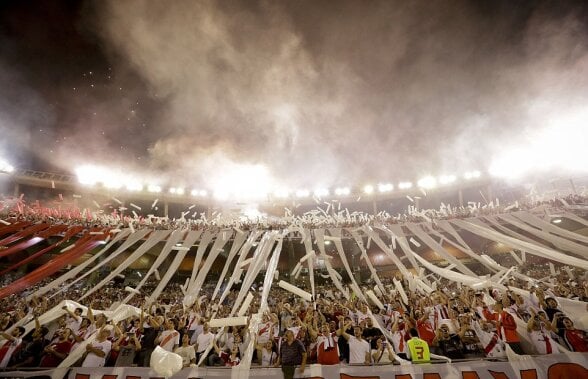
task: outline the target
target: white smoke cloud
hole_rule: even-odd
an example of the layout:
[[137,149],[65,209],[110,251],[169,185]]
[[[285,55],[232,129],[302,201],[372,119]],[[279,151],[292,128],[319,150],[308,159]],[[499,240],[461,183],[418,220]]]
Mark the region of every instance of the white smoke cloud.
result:
[[518,141],[546,115],[562,110],[561,102],[585,103],[587,80],[587,47],[580,31],[585,25],[573,14],[555,17],[542,8],[531,11],[529,16],[488,17],[473,5],[457,5],[454,9],[429,3],[343,2],[329,5],[262,1],[248,4],[208,1],[110,1],[101,14],[102,27],[100,33],[107,45],[120,55],[146,80],[151,94],[155,94],[168,105],[153,124],[158,126],[159,140],[150,148],[151,166],[177,176],[206,183],[208,174],[239,164],[266,165],[279,182],[295,186],[332,186],[349,181],[411,179],[427,173],[458,173],[462,170],[489,167],[493,156],[500,153],[506,141]]

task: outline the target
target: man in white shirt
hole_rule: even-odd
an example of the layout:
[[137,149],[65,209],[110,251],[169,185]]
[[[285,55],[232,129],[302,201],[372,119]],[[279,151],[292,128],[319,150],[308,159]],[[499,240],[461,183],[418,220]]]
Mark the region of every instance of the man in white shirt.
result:
[[106,359],[111,350],[112,346],[111,342],[107,339],[110,334],[110,331],[106,329],[100,329],[96,338],[93,342],[87,344],[86,347],[87,355],[82,364],[82,367],[104,367]]
[[367,341],[362,338],[362,328],[358,326],[354,327],[354,335],[352,336],[346,333],[345,330],[351,326],[351,322],[347,321],[349,322],[342,324],[342,327],[337,331],[337,335],[339,335],[346,339],[349,345],[349,364],[364,364],[369,365],[371,362],[371,352],[370,345]]
[[198,363],[202,354],[206,351],[209,346],[212,346],[212,342],[214,335],[210,330],[208,323],[206,322],[203,326],[203,333],[199,334],[196,342],[196,359]]
[[196,356],[194,346],[189,344],[190,340],[190,336],[188,334],[184,334],[182,338],[182,346],[177,348],[176,348],[174,352],[182,357],[183,365],[184,368],[188,367],[192,364],[196,364]]
[[166,330],[162,331],[158,338],[154,341],[159,344],[160,347],[167,351],[172,352],[178,346],[180,341],[179,338],[179,332],[175,330],[175,325],[173,320],[167,320],[165,324]]
[[68,315],[67,318],[66,324],[67,328],[71,329],[75,335],[78,331],[80,327],[82,320],[82,315],[83,311],[82,308],[75,308],[74,312],[73,312],[66,307],[68,306],[64,306],[62,309],[66,311]]

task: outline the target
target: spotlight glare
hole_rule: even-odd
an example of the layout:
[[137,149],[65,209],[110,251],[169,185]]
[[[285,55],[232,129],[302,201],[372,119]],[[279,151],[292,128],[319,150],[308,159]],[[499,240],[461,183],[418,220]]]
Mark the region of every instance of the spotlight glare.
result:
[[225,190],[216,190],[213,195],[215,199],[222,201],[227,200],[229,197],[229,192]]
[[437,183],[436,179],[434,177],[430,176],[426,176],[418,181],[418,186],[425,189],[431,189],[436,187]]
[[363,190],[365,194],[369,194],[368,195],[373,193],[374,191],[374,187],[371,185],[368,185],[364,186]]
[[277,198],[288,198],[289,196],[289,191],[285,189],[279,189],[274,192],[274,196]]
[[208,195],[208,194],[206,190],[200,190],[198,194],[200,195],[198,196],[205,197]]
[[325,188],[319,188],[314,191],[314,195],[317,197],[324,197],[329,195],[329,190]]
[[296,193],[296,197],[300,198],[304,198],[309,196],[310,194],[308,190],[297,190]]
[[175,187],[171,187],[170,189],[169,187],[169,193],[172,194],[176,194],[177,190]]
[[176,194],[179,195],[184,195],[185,191],[184,188],[177,188],[176,190]]
[[191,189],[190,195],[196,197],[194,196],[198,196],[199,192],[198,190],[194,189],[192,191]]

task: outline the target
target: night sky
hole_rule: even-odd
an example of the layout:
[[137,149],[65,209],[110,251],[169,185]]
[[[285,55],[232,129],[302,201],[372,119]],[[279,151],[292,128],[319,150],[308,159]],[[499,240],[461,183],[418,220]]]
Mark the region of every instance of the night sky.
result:
[[457,173],[473,169],[485,170],[506,151],[531,145],[545,128],[569,136],[568,124],[588,122],[588,3],[559,1],[247,1],[52,1],[1,1],[0,6],[0,153],[18,167],[70,173],[79,165],[95,164],[205,187],[224,173],[239,171],[243,165],[262,165],[278,183],[295,188],[316,185],[331,187],[348,183],[412,180],[426,174]]

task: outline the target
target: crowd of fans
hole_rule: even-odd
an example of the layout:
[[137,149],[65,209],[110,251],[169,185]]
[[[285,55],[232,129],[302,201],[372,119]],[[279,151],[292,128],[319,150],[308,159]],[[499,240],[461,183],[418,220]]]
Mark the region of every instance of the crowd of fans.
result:
[[[201,297],[190,307],[183,306],[184,295],[178,283],[170,283],[157,303],[148,305],[138,294],[128,303],[141,309],[141,315],[112,324],[99,310],[105,310],[128,295],[123,286],[112,283],[83,300],[87,310],[64,307],[62,318],[42,326],[37,318],[64,300],[78,300],[92,284],[91,279],[74,286],[63,285],[45,296],[27,301],[24,296],[12,296],[0,301],[0,368],[9,369],[24,367],[56,367],[81,343],[92,335],[96,336],[76,364],[88,367],[115,366],[149,366],[151,354],[156,346],[181,355],[185,368],[199,364],[211,366],[232,366],[240,364],[249,345],[255,348],[251,364],[263,367],[276,367],[300,354],[296,364],[320,363],[325,365],[340,364],[365,365],[398,363],[411,358],[407,348],[412,333],[426,342],[432,353],[452,359],[505,359],[507,345],[517,354],[555,354],[563,348],[573,351],[588,352],[588,333],[574,325],[582,315],[565,314],[557,301],[558,297],[588,302],[588,277],[586,272],[555,266],[560,272],[554,276],[546,263],[518,269],[537,281],[527,283],[515,277],[508,278],[508,291],[489,288],[478,291],[441,278],[437,280],[437,290],[430,293],[410,289],[408,279],[396,274],[408,298],[405,303],[391,280],[383,280],[384,288],[378,288],[382,309],[362,299],[363,295],[352,293],[350,300],[330,285],[317,286],[315,301],[307,302],[275,286],[271,288],[266,311],[259,326],[253,332],[248,325],[218,329],[211,328],[207,322],[213,318],[228,317],[239,292],[237,288],[230,289],[221,305],[211,299],[213,283],[207,283],[201,290]],[[369,222],[402,222],[397,218],[381,215],[355,220],[349,217],[341,225],[336,217],[324,217],[322,222],[344,226]],[[432,213],[406,217],[467,217],[476,212],[495,212],[489,208],[469,207],[456,212]],[[185,221],[196,227],[220,227],[214,223],[158,219],[157,227],[179,227]],[[517,320],[527,323],[527,334],[533,345],[530,349],[522,344]],[[101,221],[96,219],[59,219],[62,223],[93,225]],[[12,216],[33,221],[50,217],[26,211]],[[247,315],[255,314],[260,306],[260,293],[255,294]],[[36,326],[31,333],[25,334],[21,320],[34,321]],[[316,219],[300,218],[301,226],[316,227]],[[232,226],[246,229],[260,225],[241,221]],[[28,289],[28,295],[48,283],[48,279]],[[525,297],[510,288],[526,288],[531,295]],[[281,221],[268,224],[264,220],[264,228],[282,227]],[[110,216],[102,221],[111,225],[120,224]],[[584,198],[568,198],[569,203],[585,202]],[[13,279],[8,275],[2,280],[5,285]],[[149,282],[142,290],[149,296]],[[369,280],[361,286],[374,286]]]
[[412,205],[407,212],[394,215],[384,211],[374,214],[341,210],[340,202],[334,201],[324,209],[318,208],[296,216],[286,207],[284,217],[274,217],[268,216],[256,218],[238,217],[215,212],[208,217],[203,213],[190,211],[189,206],[180,218],[157,217],[153,215],[142,216],[119,204],[106,204],[103,210],[93,211],[88,208],[81,209],[77,207],[46,207],[37,202],[30,204],[20,198],[8,198],[0,199],[0,214],[4,218],[16,221],[47,222],[54,224],[80,225],[88,228],[93,226],[147,228],[160,230],[167,229],[217,230],[227,228],[237,228],[241,230],[264,229],[279,229],[296,226],[308,229],[335,227],[355,227],[370,224],[382,225],[421,222],[435,220],[460,219],[488,215],[494,215],[523,210],[528,210],[545,207],[555,212],[566,210],[571,205],[588,206],[588,197],[580,195],[570,195],[561,198],[537,201],[519,201],[509,204],[494,203],[484,204],[471,202],[466,206],[443,205],[438,209],[418,209]]
[[[87,346],[85,355],[75,364],[88,367],[113,366],[149,366],[150,356],[156,346],[181,355],[186,368],[200,363],[209,366],[234,366],[240,363],[251,340],[255,349],[252,364],[262,367],[273,367],[280,364],[282,346],[288,339],[300,342],[305,364],[388,364],[408,359],[407,343],[412,329],[429,345],[431,352],[452,359],[506,358],[506,344],[519,354],[557,354],[562,347],[572,351],[588,352],[588,334],[575,326],[571,318],[558,307],[557,296],[588,302],[588,277],[580,270],[571,271],[574,279],[563,273],[550,277],[547,266],[535,265],[527,274],[550,279],[530,284],[510,277],[508,287],[529,288],[530,296],[526,298],[512,291],[501,292],[497,290],[474,291],[443,279],[439,280],[439,289],[427,295],[410,289],[405,278],[397,274],[408,296],[408,304],[403,303],[390,281],[384,281],[386,291],[379,297],[384,304],[383,310],[363,301],[355,294],[348,300],[330,286],[318,286],[316,302],[307,302],[279,288],[272,287],[268,302],[269,307],[256,331],[252,334],[247,326],[213,329],[208,326],[209,319],[228,317],[239,290],[230,290],[222,304],[211,301],[211,285],[203,288],[201,297],[188,309],[182,305],[183,295],[178,284],[170,284],[160,302],[146,307],[137,295],[131,303],[143,309],[141,315],[124,320],[114,325],[95,309],[105,309],[127,294],[124,289],[111,285],[101,293],[85,299],[88,310],[64,308],[64,315],[48,325],[39,325],[37,317],[65,298],[76,300],[82,292],[70,289],[58,295],[1,305],[7,312],[0,318],[0,331],[4,341],[0,342],[0,367],[10,369],[22,367],[56,367],[77,345],[96,332],[96,339]],[[534,346],[530,352],[523,347],[515,319],[527,322],[527,333]],[[22,327],[10,328],[23,317],[36,321],[36,328],[26,336]],[[256,313],[259,308],[260,295],[256,293],[248,313]]]

